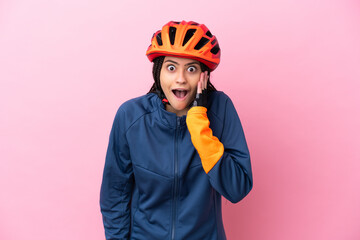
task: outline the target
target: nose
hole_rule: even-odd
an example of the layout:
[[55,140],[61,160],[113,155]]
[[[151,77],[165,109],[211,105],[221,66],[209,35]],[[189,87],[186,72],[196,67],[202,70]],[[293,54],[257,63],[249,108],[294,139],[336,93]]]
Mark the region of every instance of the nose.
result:
[[184,72],[183,71],[179,71],[177,76],[176,81],[177,83],[182,84],[186,83],[186,77]]

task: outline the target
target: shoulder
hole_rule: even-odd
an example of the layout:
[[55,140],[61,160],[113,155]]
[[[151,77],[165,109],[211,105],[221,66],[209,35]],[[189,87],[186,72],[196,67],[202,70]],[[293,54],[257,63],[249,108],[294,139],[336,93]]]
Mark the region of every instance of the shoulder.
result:
[[208,103],[209,108],[208,110],[213,112],[216,113],[220,113],[226,109],[226,107],[229,103],[232,104],[230,97],[223,92],[221,91],[213,91],[215,92],[211,92],[209,96],[209,105]]
[[237,113],[232,101],[228,95],[221,91],[215,91],[210,93],[209,97],[208,112],[209,117],[214,117],[223,122],[226,117],[238,116],[237,115]]
[[213,91],[215,92],[211,92],[209,98],[211,104],[222,104],[220,103],[225,102],[229,100],[230,99],[229,96],[224,93],[225,92],[219,91]]
[[122,104],[120,105],[119,109],[120,109],[126,112],[130,111],[133,112],[146,112],[153,111],[155,107],[156,108],[158,107],[156,103],[157,103],[156,99],[154,98],[158,98],[155,94],[151,93],[149,94],[143,95],[126,101]]
[[149,94],[144,95],[128,100],[122,104],[120,106],[117,111],[115,118],[115,121],[121,121],[123,126],[127,128],[140,118],[145,115],[156,111],[159,107],[159,102],[162,102],[161,101],[156,94],[151,93]]

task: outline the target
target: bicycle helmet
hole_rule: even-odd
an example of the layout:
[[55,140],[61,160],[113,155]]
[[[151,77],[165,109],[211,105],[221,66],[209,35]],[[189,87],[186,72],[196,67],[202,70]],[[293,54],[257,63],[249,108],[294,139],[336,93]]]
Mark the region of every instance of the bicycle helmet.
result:
[[156,57],[163,56],[183,57],[193,59],[201,62],[208,66],[212,72],[217,67],[220,62],[220,52],[219,44],[216,38],[204,24],[199,24],[193,21],[185,22],[187,21],[177,22],[171,21],[164,25],[162,29],[154,33],[152,37],[151,43],[146,52],[148,59],[152,62]]

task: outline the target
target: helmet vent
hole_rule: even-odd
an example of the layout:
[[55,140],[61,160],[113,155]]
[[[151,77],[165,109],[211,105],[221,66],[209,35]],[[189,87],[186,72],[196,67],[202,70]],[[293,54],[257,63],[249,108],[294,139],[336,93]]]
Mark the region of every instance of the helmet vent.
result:
[[211,43],[213,46],[215,44],[217,40],[216,41],[216,37]]
[[213,54],[216,55],[219,51],[220,49],[218,44],[217,44],[209,51]]
[[191,25],[199,26],[197,25],[200,25],[196,22],[192,22]]
[[195,33],[196,31],[196,29],[188,29],[184,38],[184,40],[182,46],[184,46],[191,38]]
[[162,46],[163,45],[161,36],[161,32],[160,32],[156,35],[156,39],[159,46]]
[[174,43],[176,32],[176,28],[174,27],[170,27],[169,30],[169,36],[171,45],[174,45]]
[[202,37],[195,47],[194,48],[195,50],[199,50],[200,49],[204,46],[209,42],[209,39]]
[[206,35],[211,38],[213,36],[209,30],[208,32],[207,30]]

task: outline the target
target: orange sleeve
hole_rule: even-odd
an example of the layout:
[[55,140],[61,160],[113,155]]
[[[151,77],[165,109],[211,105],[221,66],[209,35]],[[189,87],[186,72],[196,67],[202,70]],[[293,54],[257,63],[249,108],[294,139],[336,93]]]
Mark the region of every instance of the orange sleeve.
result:
[[186,119],[187,126],[190,133],[192,142],[198,153],[201,159],[202,164],[205,171],[207,173],[212,169],[222,156],[224,152],[224,148],[222,144],[217,137],[213,136],[212,130],[209,128],[210,123],[207,116],[207,108],[199,106],[193,107],[188,111]]

